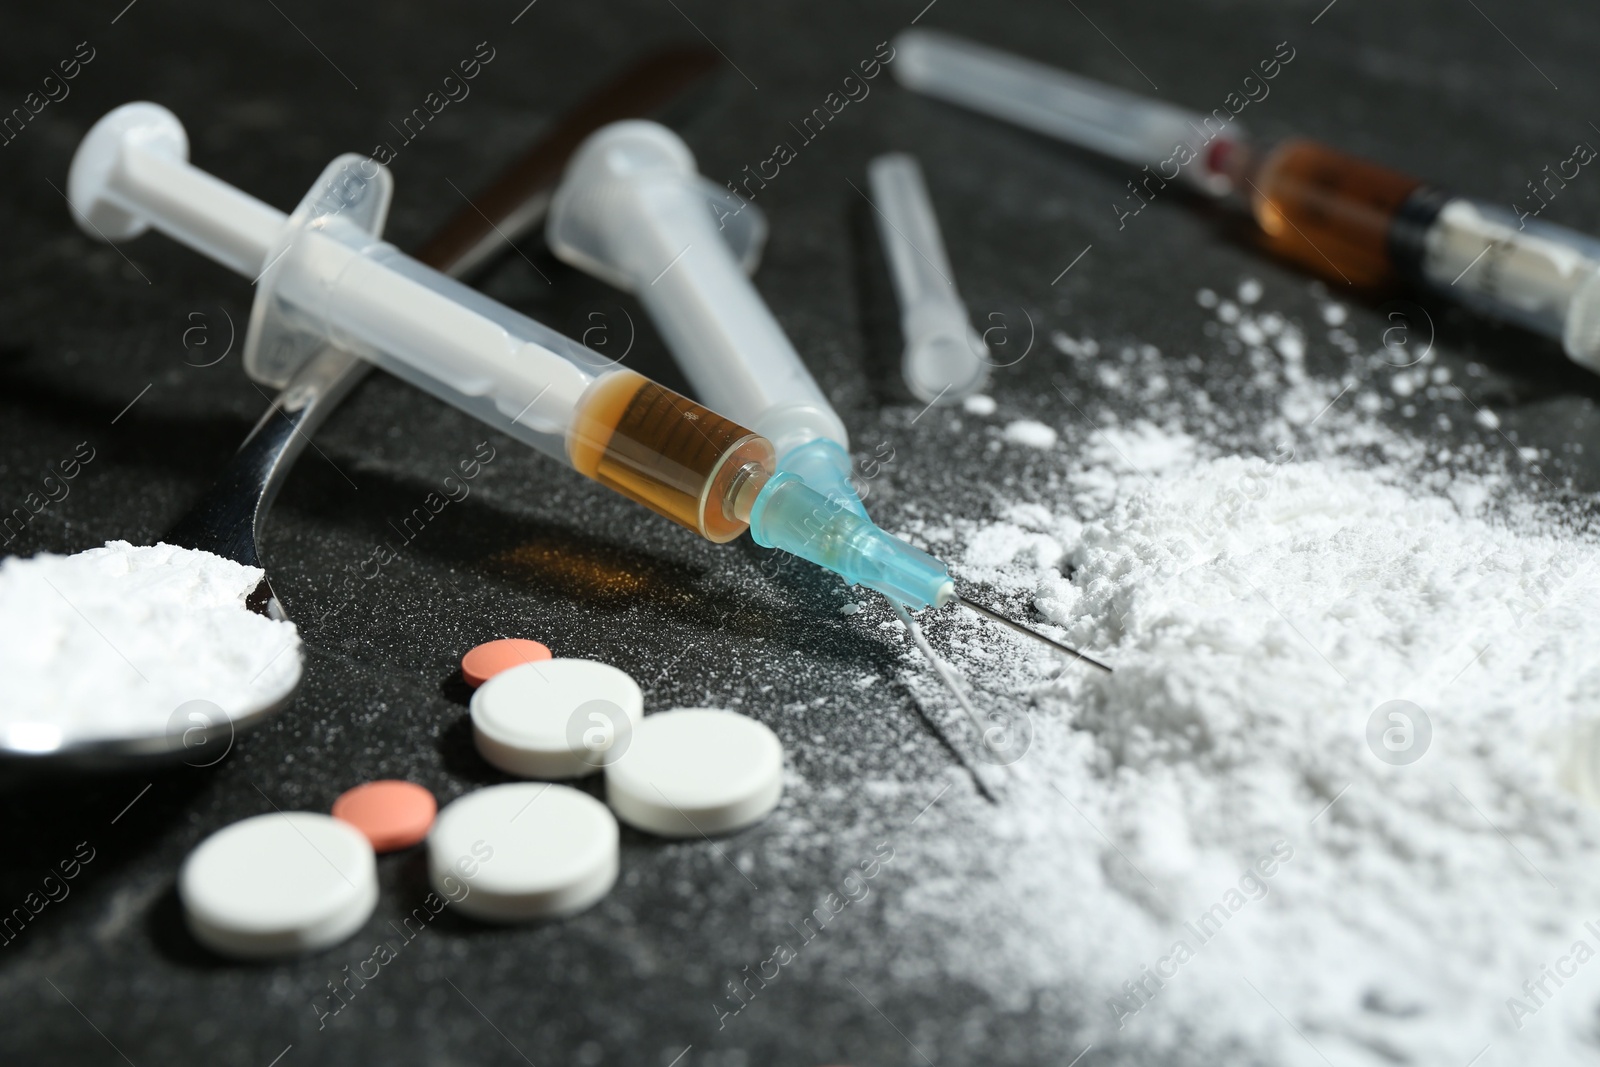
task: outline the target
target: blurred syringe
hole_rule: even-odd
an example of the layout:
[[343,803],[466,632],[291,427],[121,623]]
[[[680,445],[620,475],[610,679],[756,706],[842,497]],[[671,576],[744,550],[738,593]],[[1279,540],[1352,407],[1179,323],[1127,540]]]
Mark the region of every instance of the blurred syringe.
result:
[[1600,240],[1504,207],[1448,193],[1420,180],[1305,139],[1292,139],[1265,150],[1255,149],[1230,111],[1193,112],[1092,81],[1009,53],[931,30],[909,29],[896,36],[895,76],[907,88],[987,114],[1145,169],[1141,185],[1150,195],[1174,181],[1248,207],[1270,251],[1334,282],[1367,289],[1408,281],[1559,341],[1571,361],[1600,374]]

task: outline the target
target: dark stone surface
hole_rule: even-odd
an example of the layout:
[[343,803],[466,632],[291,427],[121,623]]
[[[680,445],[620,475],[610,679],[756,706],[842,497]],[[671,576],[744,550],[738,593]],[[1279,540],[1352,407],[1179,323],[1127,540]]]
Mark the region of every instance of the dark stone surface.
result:
[[[890,800],[858,788],[862,776],[915,782],[948,769],[956,757],[893,678],[901,649],[865,616],[841,617],[836,582],[798,568],[765,578],[757,549],[706,544],[505,440],[468,499],[450,508],[344,607],[337,586],[484,435],[464,415],[376,374],[319,435],[275,509],[264,551],[276,586],[307,637],[307,676],[295,706],[212,770],[60,780],[0,796],[0,911],[17,905],[83,841],[96,858],[0,955],[0,1061],[42,1063],[314,1063],[671,1063],[716,1065],[922,1062],[901,1030],[934,1062],[1066,1063],[1075,1006],[1001,1010],[980,992],[913,968],[916,948],[884,918],[894,881],[794,965],[783,982],[720,1032],[711,1006],[735,977],[881,838],[914,848],[915,789]],[[289,207],[332,155],[397,139],[391,127],[485,39],[497,52],[468,99],[450,107],[398,155],[391,238],[412,245],[475,187],[576,98],[648,46],[711,37],[736,66],[683,131],[709,176],[728,179],[759,159],[922,5],[827,2],[713,6],[701,0],[594,5],[510,3],[341,5],[114,2],[9,11],[0,106],[12,108],[85,38],[97,52],[59,101],[0,150],[0,506],[8,511],[83,440],[97,449],[94,463],[6,552],[77,551],[113,538],[154,541],[204,488],[267,402],[232,357],[202,369],[181,338],[198,321],[219,345],[250,307],[245,281],[158,236],[112,250],[76,232],[60,192],[75,142],[103,111],[137,97],[168,104],[188,125],[195,162],[276,205]],[[241,966],[211,958],[184,935],[172,884],[182,857],[210,831],[273,806],[324,810],[345,787],[380,775],[415,779],[446,801],[498,777],[472,751],[456,659],[479,639],[519,633],[632,671],[655,709],[706,702],[741,707],[781,732],[799,780],[776,821],[714,847],[624,835],[624,880],[602,905],[566,924],[499,930],[443,916],[320,1032],[312,1002],[426,892],[417,854],[382,860],[383,899],[370,927],[340,949],[278,966]],[[775,228],[758,284],[848,422],[861,453],[892,440],[898,459],[874,490],[886,526],[914,513],[992,515],[997,499],[1045,493],[1041,458],[983,449],[994,428],[941,412],[926,418],[893,383],[897,340],[870,219],[860,193],[866,160],[888,148],[916,151],[927,170],[960,284],[976,316],[1029,314],[1042,335],[1033,354],[995,377],[1002,413],[1056,424],[1069,445],[1084,434],[1051,385],[1095,393],[1042,339],[1051,328],[1180,354],[1204,348],[1194,290],[1259,276],[1276,306],[1307,322],[1316,314],[1305,278],[1256,256],[1224,221],[1170,195],[1118,231],[1112,209],[1127,174],[1042,139],[905,94],[883,77],[759,194]],[[1415,4],[1315,3],[985,4],[943,0],[922,20],[1146,92],[1206,109],[1287,38],[1298,57],[1246,119],[1263,138],[1300,132],[1502,203],[1594,132],[1598,10],[1550,3]],[[1552,346],[1424,300],[1437,321],[1443,362],[1488,368],[1463,382],[1478,403],[1493,403],[1516,441],[1554,451],[1545,473],[1586,493],[1600,489],[1595,381],[1565,364]],[[497,298],[567,330],[605,302],[629,309],[640,333],[629,362],[682,388],[636,306],[561,266],[531,239],[484,283]],[[1600,178],[1584,171],[1544,217],[1600,229]],[[1350,330],[1371,347],[1386,324],[1377,305],[1357,303]],[[1221,393],[1242,362],[1212,353],[1200,379]],[[1345,358],[1313,334],[1311,369],[1336,376]],[[1384,415],[1429,433],[1433,408],[1423,400],[1414,419]],[[988,802],[966,787],[942,802],[979,809]],[[1103,1047],[1083,1067],[1125,1061],[1128,1051]],[[1058,284],[1051,281],[1088,244],[1094,249]],[[881,677],[867,702],[851,679]]]

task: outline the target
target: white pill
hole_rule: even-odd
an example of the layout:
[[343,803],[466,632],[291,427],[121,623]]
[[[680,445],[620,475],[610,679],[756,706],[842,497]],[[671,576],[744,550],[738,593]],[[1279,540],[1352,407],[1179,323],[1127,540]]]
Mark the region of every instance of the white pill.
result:
[[633,726],[642,717],[642,692],[630,676],[614,667],[590,660],[558,658],[522,664],[493,676],[474,693],[470,706],[477,750],[492,765],[516,776],[546,779],[570,779],[596,772],[625,748]]
[[251,817],[215,832],[190,853],[180,872],[178,888],[189,928],[198,941],[220,954],[247,959],[261,959],[305,953],[335,945],[357,932],[372,914],[378,898],[375,856],[368,839],[355,827],[324,814],[304,812],[277,812]]
[[430,880],[435,890],[462,913],[480,919],[504,922],[570,916],[591,906],[605,896],[618,876],[619,826],[610,811],[592,796],[571,787],[541,783],[513,783],[481,789],[457,799],[441,811],[428,837]]
[[650,715],[636,725],[628,749],[606,768],[607,799],[620,819],[642,830],[668,837],[689,837],[731,832],[761,821],[776,805],[782,793],[782,747],[775,733],[758,721],[729,711],[712,709],[681,709]]

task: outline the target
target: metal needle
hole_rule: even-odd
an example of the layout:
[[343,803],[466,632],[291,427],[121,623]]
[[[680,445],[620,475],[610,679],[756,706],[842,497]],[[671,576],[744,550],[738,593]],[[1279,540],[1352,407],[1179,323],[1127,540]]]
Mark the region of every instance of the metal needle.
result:
[[1041,642],[1058,651],[1085,662],[1108,673],[1112,673],[1112,668],[1097,660],[1068,646],[975,602],[957,594],[954,599],[959,604],[1015,632]]

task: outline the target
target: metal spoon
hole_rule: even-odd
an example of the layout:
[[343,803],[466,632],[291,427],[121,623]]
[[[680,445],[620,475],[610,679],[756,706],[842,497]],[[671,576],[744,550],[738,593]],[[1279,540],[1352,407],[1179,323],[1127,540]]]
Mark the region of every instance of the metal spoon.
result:
[[[474,201],[467,201],[417,253],[417,259],[457,278],[483,266],[543,221],[553,191],[573,150],[595,129],[621,119],[652,115],[685,94],[719,64],[717,54],[704,48],[675,48],[649,54],[581,102]],[[271,505],[312,435],[371,367],[364,360],[342,349],[326,347],[309,359],[285,386],[217,480],[162,540],[171,544],[211,552],[247,566],[262,567],[259,543]],[[208,766],[225,756],[237,732],[253,728],[284,710],[292,700],[299,680],[287,692],[243,712],[215,717],[196,710],[181,731],[121,738],[81,740],[66,739],[48,752],[9,746],[0,735],[0,765],[13,770],[63,767],[108,769],[176,759]],[[281,621],[289,618],[265,576],[246,604],[252,611]]]

